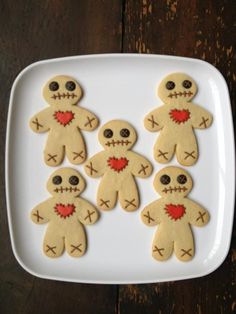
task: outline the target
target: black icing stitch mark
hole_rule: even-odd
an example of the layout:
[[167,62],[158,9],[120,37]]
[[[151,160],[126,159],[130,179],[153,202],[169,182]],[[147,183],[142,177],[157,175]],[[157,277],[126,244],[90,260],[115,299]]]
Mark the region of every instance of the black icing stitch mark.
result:
[[171,93],[167,96],[170,98],[174,98],[172,97],[177,98],[179,96],[189,97],[193,95],[194,94],[190,91],[187,92],[185,91],[183,92],[177,92]]
[[149,165],[145,166],[142,164],[141,163],[141,168],[138,172],[138,174],[141,174],[143,172],[145,176],[146,174],[146,169],[150,167],[148,166]]
[[112,141],[108,141],[104,144],[109,147],[111,146],[115,147],[116,145],[120,145],[124,146],[124,145],[128,146],[127,145],[132,143],[131,141],[127,140],[116,140],[118,141],[113,140]]
[[164,248],[159,248],[156,246],[154,246],[153,253],[157,252],[162,258],[163,256],[162,251],[164,251]]
[[41,220],[45,219],[43,217],[39,215],[39,211],[37,209],[36,213],[33,214],[33,217],[34,215],[37,219],[37,222],[39,222],[41,218]]
[[34,122],[33,120],[32,123],[36,125],[37,130],[39,130],[40,127],[43,128],[43,125],[38,122],[38,118],[35,118]]
[[51,161],[52,159],[56,164],[57,160],[56,159],[57,155],[56,154],[54,155],[48,154],[49,159],[48,157],[47,161]]
[[96,213],[94,212],[96,211],[89,212],[91,211],[87,210],[87,214],[89,214],[83,219],[85,220],[89,219],[89,220],[91,224],[92,220],[91,216]]
[[102,199],[100,199],[100,203],[101,202],[99,206],[103,206],[104,204],[108,209],[109,207],[108,203],[110,203],[110,200],[106,200],[106,201]]
[[73,160],[76,160],[79,156],[83,161],[84,157],[83,154],[83,150],[79,152],[80,153],[74,152],[72,153],[76,156],[73,157]]
[[176,192],[183,192],[187,191],[187,189],[184,185],[184,187],[178,186],[180,187],[171,187],[163,189],[162,192],[166,193],[171,192],[169,193]]
[[169,154],[167,153],[169,152],[163,152],[160,150],[158,150],[159,153],[157,157],[162,157],[166,160],[168,160],[168,159],[165,155]]
[[127,203],[125,207],[126,210],[129,206],[131,206],[136,207],[135,202],[134,204],[135,200],[135,199],[130,200],[132,201],[126,200],[124,201]]
[[206,120],[203,116],[202,119],[202,121],[199,125],[199,127],[204,126],[204,128],[207,128],[207,123],[209,120],[209,118],[206,118]]
[[90,171],[90,175],[93,175],[93,172],[97,173],[98,171],[97,170],[93,168],[92,162],[90,162],[90,165],[86,165],[86,169],[87,167]]
[[190,152],[190,153],[185,151],[184,153],[186,154],[185,158],[183,159],[186,160],[190,157],[194,159],[196,159],[196,157],[194,155],[195,151]]
[[71,253],[71,254],[75,252],[73,251],[77,251],[82,252],[82,249],[80,248],[82,245],[83,244],[75,245],[71,244],[72,249],[70,253]]
[[56,250],[56,246],[49,247],[51,246],[47,245],[45,246],[47,247],[46,252],[50,252],[49,251],[53,253],[55,255],[56,255],[55,248]]
[[153,115],[151,115],[151,118],[146,119],[150,122],[151,122],[152,125],[151,126],[153,129],[155,126],[159,126],[159,125],[155,120]]
[[60,92],[57,93],[50,97],[54,99],[54,100],[59,99],[60,101],[62,97],[63,99],[66,98],[68,99],[71,98],[73,99],[78,96],[76,94],[67,92],[68,93],[58,93]]
[[192,254],[190,252],[193,250],[191,248],[187,250],[182,249],[180,250],[184,253],[180,256],[183,257],[186,255],[190,256],[191,258],[192,256]]
[[206,214],[206,212],[201,213],[200,211],[198,212],[199,216],[196,220],[197,221],[199,221],[201,218],[201,220],[204,224],[204,217]]
[[90,128],[92,128],[92,123],[95,119],[96,121],[95,117],[93,117],[90,119],[87,115],[87,121],[84,125],[84,127],[87,127],[89,125]]
[[150,212],[148,210],[147,213],[148,214],[142,215],[148,219],[148,223],[150,224],[152,220],[154,223],[155,220],[150,216]]

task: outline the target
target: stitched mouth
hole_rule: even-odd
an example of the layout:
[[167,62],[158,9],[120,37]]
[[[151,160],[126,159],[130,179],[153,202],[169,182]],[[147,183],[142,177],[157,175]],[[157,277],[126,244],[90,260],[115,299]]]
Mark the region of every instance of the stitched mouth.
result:
[[118,145],[126,146],[132,143],[131,141],[127,140],[116,140],[118,141],[111,140],[113,141],[109,141],[104,144],[109,147],[111,146],[116,147],[114,146]]
[[180,192],[178,193],[184,192],[188,190],[186,187],[182,187],[178,186],[179,187],[171,187],[163,189],[162,192],[166,193],[170,192],[168,193],[176,192]]
[[66,99],[72,98],[73,100],[76,96],[77,98],[77,95],[73,93],[67,93],[69,92],[65,93],[59,93],[59,92],[56,94],[52,94],[54,95],[50,97],[54,99],[59,99],[60,101],[61,97],[63,99],[68,98]]
[[76,187],[68,187],[70,188],[66,187],[64,188],[62,187],[58,188],[56,188],[55,187],[54,192],[58,193],[71,192],[69,193],[76,192],[81,192],[79,191],[81,190]]
[[184,96],[182,97],[189,97],[193,95],[194,94],[190,91],[186,92],[186,91],[182,92],[177,92],[171,93],[167,96],[170,98],[176,98],[180,96],[180,97]]

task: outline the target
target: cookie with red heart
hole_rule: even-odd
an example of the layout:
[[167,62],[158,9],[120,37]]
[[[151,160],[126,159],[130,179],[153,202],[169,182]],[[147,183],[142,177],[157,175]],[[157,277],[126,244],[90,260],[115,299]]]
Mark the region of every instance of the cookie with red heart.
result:
[[101,177],[101,181],[97,193],[97,207],[103,210],[109,210],[115,207],[118,199],[122,208],[127,211],[133,211],[137,209],[140,203],[138,189],[135,179],[136,176],[143,178],[150,176],[152,169],[151,163],[144,157],[131,150],[136,141],[137,137],[136,131],[130,123],[122,120],[113,120],[108,122],[100,128],[98,136],[99,142],[103,146],[104,150],[91,157],[86,163],[84,167],[86,173],[91,177]]
[[[166,76],[160,83],[158,87],[158,95],[164,104],[149,112],[144,119],[144,125],[147,130],[153,132],[161,131],[154,145],[153,150],[154,159],[160,163],[167,163],[176,155],[178,161],[181,165],[190,166],[196,163],[199,155],[196,135],[195,134],[194,129],[205,129],[210,127],[213,119],[211,114],[204,108],[192,102],[192,100],[197,93],[197,84],[188,74],[182,73],[173,73]],[[211,107],[207,103],[206,106]]]
[[85,253],[87,245],[85,231],[83,225],[94,224],[98,218],[98,213],[95,207],[90,203],[79,196],[85,188],[85,181],[82,176],[77,170],[70,168],[61,168],[52,173],[47,182],[47,189],[51,196],[51,197],[41,203],[34,208],[31,213],[31,218],[34,223],[39,224],[49,223],[44,237],[43,248],[45,255],[52,258],[57,257],[63,254],[64,250],[73,257],[80,257]]
[[87,110],[76,105],[82,96],[82,91],[78,82],[72,77],[59,75],[52,78],[46,83],[43,89],[43,96],[45,100],[50,106],[33,116],[30,121],[30,126],[33,131],[37,133],[49,132],[48,137],[44,151],[44,160],[47,165],[52,166],[57,166],[63,162],[66,153],[67,157],[72,164],[81,164],[87,159],[86,146],[80,130],[90,131],[94,130],[98,124],[98,119],[94,114]]
[[[151,226],[159,225],[154,237],[152,245],[152,256],[159,261],[164,261],[171,257],[173,252],[180,261],[190,261],[194,256],[195,251],[194,244],[193,231],[190,225],[201,227],[207,224],[209,220],[209,212],[196,202],[187,197],[191,190],[193,185],[192,179],[189,173],[182,168],[170,166],[162,169],[156,175],[154,179],[154,188],[162,197],[146,206],[141,213],[141,218],[144,224]],[[201,246],[205,243],[199,243],[199,252]]]

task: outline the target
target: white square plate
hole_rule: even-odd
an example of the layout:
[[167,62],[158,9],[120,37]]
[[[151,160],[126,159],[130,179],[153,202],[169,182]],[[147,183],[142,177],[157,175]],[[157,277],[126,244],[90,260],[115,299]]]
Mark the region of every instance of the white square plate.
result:
[[[232,231],[234,204],[234,140],[231,110],[227,86],[221,74],[213,66],[200,60],[169,56],[113,54],[115,55],[104,55],[79,56],[42,61],[32,64],[21,72],[15,81],[11,93],[7,131],[6,154],[6,188],[9,225],[12,245],[15,256],[22,267],[32,274],[44,278],[67,281],[97,283],[143,283],[185,279],[206,275],[219,267],[228,253]],[[35,225],[29,218],[30,211],[35,205],[49,197],[45,184],[49,176],[55,169],[44,165],[43,152],[47,134],[35,134],[28,127],[30,117],[47,106],[42,96],[42,87],[48,79],[59,74],[69,75],[78,80],[84,91],[84,96],[80,104],[93,112],[100,118],[100,126],[112,119],[124,119],[133,124],[138,132],[138,140],[133,150],[142,154],[151,160],[154,166],[153,175],[147,179],[137,179],[141,200],[141,207],[136,211],[128,214],[117,205],[113,211],[101,213],[101,218],[95,225],[87,226],[88,246],[87,253],[81,259],[72,258],[66,254],[57,259],[50,259],[42,253],[42,241],[47,225]],[[152,149],[158,133],[150,133],[144,129],[143,118],[152,109],[162,104],[156,95],[156,88],[163,77],[172,72],[185,72],[196,80],[199,90],[193,101],[211,112],[214,118],[213,124],[209,129],[196,131],[201,156],[195,166],[187,168],[194,180],[194,187],[189,197],[197,201],[210,211],[211,219],[209,224],[203,228],[192,227],[195,239],[196,253],[193,261],[185,263],[178,261],[174,255],[167,262],[157,262],[151,256],[151,243],[156,227],[150,228],[141,223],[140,212],[143,207],[159,197],[155,192],[152,184],[155,173],[165,166],[154,161],[152,154]],[[84,176],[87,181],[87,190],[81,195],[95,204],[97,186],[100,179],[87,178],[81,165],[76,167]],[[87,144],[89,158],[102,149],[97,140],[97,129],[93,132],[83,132]],[[63,165],[75,167],[66,160]],[[175,158],[169,165],[178,165]]]

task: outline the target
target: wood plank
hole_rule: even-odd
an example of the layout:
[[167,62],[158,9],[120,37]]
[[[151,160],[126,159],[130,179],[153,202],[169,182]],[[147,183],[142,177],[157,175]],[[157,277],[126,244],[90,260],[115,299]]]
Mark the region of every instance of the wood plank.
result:
[[[160,0],[156,1],[148,0],[137,1],[133,0],[126,0],[123,27],[124,32],[123,43],[123,52],[166,54],[198,58],[208,61],[217,67],[225,77],[229,87],[232,104],[233,114],[235,118],[236,67],[235,58],[235,31],[236,27],[234,14],[236,6],[234,0],[228,1],[210,0],[206,1],[194,0]],[[128,313],[214,313],[236,313],[236,291],[235,287],[236,279],[236,231],[234,226],[233,236],[230,251],[225,261],[220,268],[208,276],[198,279],[147,285],[135,285],[121,286],[119,296],[119,312],[123,314]]]
[[13,255],[10,244],[6,213],[4,181],[4,165],[5,131],[10,88],[18,72],[26,66],[35,61],[49,58],[92,53],[116,52],[121,50],[122,6],[120,0],[108,1],[97,0],[61,1],[52,0],[48,1],[23,1],[5,0],[0,2],[0,71],[1,75],[0,94],[1,121],[0,126],[0,174],[0,203],[2,211],[0,217],[0,242],[1,246],[0,263],[0,313],[87,313],[116,313],[117,286],[88,285],[65,283],[35,278],[24,271],[18,264]]

